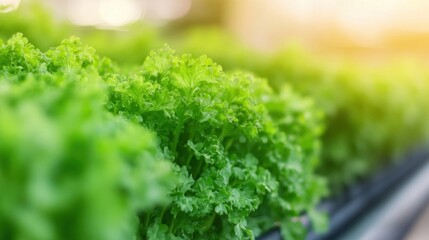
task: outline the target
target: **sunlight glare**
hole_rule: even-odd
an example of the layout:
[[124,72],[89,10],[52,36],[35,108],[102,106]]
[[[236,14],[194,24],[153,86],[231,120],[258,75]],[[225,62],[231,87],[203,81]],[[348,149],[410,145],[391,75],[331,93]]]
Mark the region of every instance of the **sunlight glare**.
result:
[[101,19],[107,24],[113,26],[120,26],[138,21],[142,14],[142,8],[139,3],[134,0],[101,0],[99,3],[99,8],[98,8]]
[[18,8],[19,5],[21,1],[19,0],[0,0],[0,12],[10,12]]
[[98,5],[98,1],[96,0],[69,0],[67,9],[68,13],[68,17],[71,22],[77,25],[86,26],[88,26],[100,24],[100,20],[97,14],[94,14],[94,9],[96,9]]

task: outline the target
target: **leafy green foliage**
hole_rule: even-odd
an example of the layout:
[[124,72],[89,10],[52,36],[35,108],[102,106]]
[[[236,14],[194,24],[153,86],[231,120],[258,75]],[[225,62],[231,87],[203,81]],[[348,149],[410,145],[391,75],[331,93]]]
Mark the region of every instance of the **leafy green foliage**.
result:
[[[429,99],[425,93],[429,87],[428,73],[424,65],[414,62],[390,62],[380,66],[372,67],[357,62],[337,61],[328,61],[314,57],[295,46],[290,46],[283,50],[270,55],[259,53],[247,48],[226,33],[218,29],[196,29],[185,35],[178,49],[196,54],[206,54],[220,63],[227,69],[247,69],[267,78],[274,90],[280,91],[285,83],[292,85],[297,91],[312,98],[325,113],[326,129],[322,137],[323,146],[321,162],[318,171],[327,178],[332,192],[337,193],[345,186],[356,182],[395,160],[399,156],[419,144],[426,143],[429,138],[428,123],[429,116],[427,112],[420,110],[429,108]],[[233,50],[221,51],[227,46]]]
[[[84,239],[119,239],[135,237],[146,239],[194,239],[204,237],[211,239],[226,238],[252,239],[255,235],[272,227],[275,222],[282,222],[285,235],[300,239],[304,233],[302,225],[293,219],[305,211],[312,210],[323,192],[323,181],[314,176],[313,170],[317,162],[320,129],[320,116],[309,101],[303,99],[286,88],[282,95],[274,94],[265,81],[243,73],[225,74],[221,67],[205,56],[195,58],[190,55],[177,56],[168,48],[153,52],[138,71],[125,74],[107,59],[100,59],[92,48],[82,45],[76,37],[64,40],[60,46],[42,53],[18,33],[0,47],[2,123],[0,127],[0,152],[4,155],[1,182],[8,197],[1,202],[0,220],[6,228],[0,234],[7,238],[55,239],[64,237]],[[159,146],[153,135],[144,128],[152,129],[160,140]],[[174,164],[172,169],[161,157],[168,159]],[[130,119],[144,127],[126,121],[123,117]],[[171,179],[177,179],[172,189]],[[171,202],[163,206],[168,196]],[[70,233],[69,223],[75,227]]]
[[[276,124],[280,133],[280,144],[288,144],[290,151],[290,158],[296,160],[285,164],[273,160],[274,165],[269,167],[270,171],[276,175],[282,176],[280,183],[280,190],[277,194],[280,196],[287,195],[287,198],[281,198],[277,199],[272,196],[268,196],[266,205],[262,205],[252,216],[250,223],[255,232],[259,235],[271,227],[273,221],[280,224],[284,239],[291,239],[302,238],[306,231],[302,228],[300,220],[302,212],[312,213],[308,215],[314,227],[319,231],[326,230],[327,221],[325,216],[321,213],[314,210],[314,206],[319,202],[321,196],[327,196],[325,179],[319,177],[314,174],[314,169],[318,166],[320,158],[320,143],[319,138],[323,131],[322,127],[320,123],[323,115],[314,105],[310,99],[304,99],[295,93],[288,87],[284,86],[280,93],[266,101],[266,105],[273,120]],[[286,219],[283,214],[290,211],[294,217]],[[287,177],[283,176],[285,173]]]
[[[144,216],[147,223],[143,227],[149,239],[197,239],[201,238],[216,239],[250,239],[254,237],[253,231],[265,231],[272,227],[275,222],[289,222],[306,210],[313,208],[323,192],[323,182],[314,176],[313,169],[317,162],[319,144],[317,139],[321,132],[320,117],[308,100],[304,100],[290,90],[284,91],[282,96],[273,93],[265,81],[244,73],[225,74],[221,67],[205,56],[197,58],[187,55],[177,56],[167,47],[150,54],[138,73],[126,75],[111,75],[108,79],[111,95],[107,108],[114,113],[125,116],[158,133],[161,140],[161,146],[176,165],[176,174],[181,177],[178,186],[171,194],[173,203],[166,208],[159,208]],[[284,232],[301,239],[304,231],[297,235],[292,234],[291,229],[285,227]]]
[[[326,131],[322,139],[324,146],[322,153],[322,162],[318,171],[328,177],[332,191],[337,192],[346,185],[351,184],[389,164],[406,151],[426,142],[429,136],[427,120],[429,117],[427,112],[417,110],[429,107],[429,100],[424,92],[429,86],[425,74],[417,64],[413,67],[402,64],[394,63],[379,67],[370,67],[356,63],[331,65],[306,60],[307,64],[293,63],[286,52],[273,59],[273,67],[267,67],[265,76],[272,72],[270,69],[276,69],[281,72],[281,69],[293,69],[293,71],[284,71],[283,76],[290,76],[289,80],[299,91],[311,96],[317,101],[327,116]],[[279,76],[274,84],[279,85],[282,80]]]
[[[153,226],[146,232],[154,239],[173,238],[170,229],[181,237],[193,237],[187,232],[179,235],[176,223],[171,223],[171,209],[175,208],[179,217],[191,216],[190,211],[200,211],[199,204],[196,208],[191,199],[202,200],[194,196],[198,191],[194,189],[201,176],[195,176],[196,168],[193,163],[202,163],[201,170],[216,164],[215,159],[228,158],[229,162],[242,162],[242,155],[232,158],[236,150],[218,136],[224,125],[245,124],[224,131],[229,133],[239,129],[259,139],[270,128],[287,133],[285,138],[279,133],[269,141],[286,142],[290,151],[285,159],[300,159],[297,164],[289,164],[293,169],[284,182],[277,175],[278,171],[253,148],[241,169],[246,169],[250,166],[271,171],[264,182],[278,181],[276,188],[272,187],[256,194],[260,198],[257,209],[245,212],[239,216],[247,220],[234,225],[226,219],[226,214],[238,208],[230,209],[224,204],[215,206],[208,201],[208,213],[214,208],[213,221],[204,214],[201,221],[192,216],[193,222],[188,224],[192,232],[205,222],[221,234],[231,233],[231,237],[243,236],[240,229],[251,229],[255,235],[270,227],[274,221],[281,221],[286,239],[303,233],[298,218],[290,217],[284,218],[283,209],[288,206],[287,216],[296,216],[303,209],[313,218],[313,222],[324,222],[317,214],[309,210],[323,190],[323,182],[312,174],[316,162],[319,147],[316,138],[320,132],[319,115],[307,99],[303,99],[284,87],[285,83],[292,85],[295,90],[313,99],[317,106],[325,112],[326,127],[323,136],[322,161],[317,170],[328,178],[330,189],[334,192],[378,170],[404,151],[428,139],[428,112],[421,109],[428,109],[428,73],[425,66],[413,62],[405,63],[401,62],[374,68],[352,62],[330,62],[312,57],[295,46],[271,55],[258,53],[238,42],[231,36],[217,29],[197,29],[186,33],[182,42],[175,39],[162,39],[156,31],[131,27],[128,31],[118,32],[106,30],[78,29],[66,24],[56,24],[47,10],[37,4],[24,5],[18,11],[0,15],[0,38],[7,39],[17,31],[24,32],[36,46],[45,49],[57,44],[67,35],[74,33],[93,45],[101,55],[110,57],[121,65],[119,69],[107,59],[100,59],[93,50],[82,45],[75,39],[66,40],[60,47],[45,53],[33,47],[26,40],[15,36],[10,41],[16,42],[3,45],[1,40],[0,68],[3,78],[14,84],[31,78],[36,73],[40,89],[57,87],[78,77],[83,84],[104,78],[111,94],[105,98],[107,108],[116,114],[123,115],[157,132],[163,148],[163,155],[175,163],[175,170],[182,188],[174,190],[179,193],[187,193],[185,200],[175,201],[165,209],[157,208],[141,217],[146,231],[148,224]],[[208,55],[227,70],[247,69],[267,78],[274,92],[265,96],[251,93],[251,98],[258,102],[262,112],[246,105],[247,112],[241,114],[242,118],[232,119],[237,116],[236,109],[242,109],[242,100],[237,101],[232,114],[227,111],[232,108],[230,96],[248,95],[250,76],[241,74],[232,75],[224,73],[206,58],[197,60],[191,57],[180,57],[167,53],[149,58],[139,73],[130,71],[132,65],[140,64],[151,48],[167,40],[180,51]],[[287,204],[279,203],[274,196],[276,191],[283,193],[281,183],[287,183],[288,188],[294,188],[298,181],[300,190],[284,198]],[[237,136],[228,136],[232,145],[243,146],[250,140]],[[197,134],[189,137],[190,129],[201,132],[200,126],[207,126],[206,136],[216,136],[205,139]],[[225,90],[239,88],[230,84],[233,78],[241,79],[245,92]],[[270,122],[271,127],[246,125],[248,115],[249,123]],[[266,89],[261,80],[255,80],[257,89]],[[199,234],[207,233],[212,229],[206,226]],[[257,179],[263,176],[256,170],[252,170]],[[224,179],[219,181],[232,181],[230,177],[217,177]],[[255,122],[254,111],[258,113],[259,122]],[[164,219],[155,218],[164,211]],[[35,92],[33,85],[25,91]],[[225,170],[221,176],[233,175]],[[45,77],[55,71],[56,77]],[[248,146],[260,146],[256,141]],[[307,179],[301,185],[299,178]],[[190,158],[188,165],[184,163],[186,158]]]
[[106,96],[102,80],[91,70],[100,63],[92,50],[83,46],[74,38],[65,41],[60,47],[43,53],[28,43],[19,33],[0,46],[0,185],[3,194],[0,200],[0,239],[133,239],[138,233],[138,214],[168,201],[167,191],[173,186],[174,179],[169,162],[163,160],[155,135],[145,129],[122,118],[108,113],[104,107]]
[[[177,55],[167,47],[151,53],[139,70],[133,71],[117,67],[108,59],[97,57],[94,49],[84,45],[75,37],[65,40],[57,47],[42,53],[19,34],[15,34],[7,43],[0,46],[1,75],[4,92],[5,125],[0,130],[16,129],[11,136],[17,139],[4,145],[3,152],[11,154],[10,163],[45,161],[42,165],[23,164],[17,171],[24,173],[25,182],[19,177],[4,180],[20,186],[12,189],[24,189],[35,181],[35,171],[40,168],[43,185],[35,187],[36,194],[48,192],[43,210],[32,204],[37,196],[21,197],[31,205],[23,218],[34,211],[34,219],[41,219],[40,234],[19,223],[20,219],[13,218],[16,210],[0,214],[12,230],[1,234],[14,239],[20,237],[56,239],[64,235],[81,239],[116,239],[136,237],[140,239],[198,239],[204,237],[210,239],[252,239],[278,222],[283,226],[283,235],[296,239],[302,238],[305,233],[302,223],[295,221],[304,211],[312,211],[324,192],[324,182],[312,173],[318,161],[319,147],[318,137],[321,133],[321,116],[309,99],[304,99],[287,87],[279,94],[272,92],[266,81],[245,73],[225,74],[221,67],[205,56]],[[11,198],[4,206],[20,201],[10,189]],[[66,223],[77,225],[73,234],[67,232]],[[28,144],[36,144],[39,135],[43,136],[39,146],[24,148]],[[159,144],[146,129],[156,132]],[[159,158],[169,159],[169,164]]]

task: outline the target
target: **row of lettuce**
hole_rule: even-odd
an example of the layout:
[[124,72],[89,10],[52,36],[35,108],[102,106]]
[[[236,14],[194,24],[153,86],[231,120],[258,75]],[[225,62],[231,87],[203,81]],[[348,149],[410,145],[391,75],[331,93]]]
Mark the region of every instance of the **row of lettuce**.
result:
[[161,31],[138,25],[128,27],[127,32],[74,27],[68,24],[55,21],[51,13],[36,2],[21,7],[18,11],[0,15],[0,38],[7,38],[17,31],[24,32],[34,44],[44,50],[59,43],[61,39],[76,33],[84,42],[94,47],[101,56],[106,56],[118,63],[122,69],[132,69],[142,64],[151,49],[160,48],[165,41],[182,53],[191,53],[197,55],[205,54],[219,63],[227,71],[243,70],[255,73],[260,77],[267,79],[270,86],[276,93],[283,91],[285,84],[289,84],[299,93],[314,100],[318,108],[325,113],[326,130],[322,136],[323,147],[321,154],[322,163],[317,168],[317,172],[327,178],[331,193],[338,193],[345,187],[367,177],[393,161],[405,152],[418,145],[427,142],[429,131],[429,113],[424,110],[429,108],[429,96],[425,93],[429,86],[429,74],[424,63],[416,61],[393,61],[372,66],[356,61],[327,61],[322,58],[316,58],[295,46],[290,46],[273,54],[263,54],[246,47],[227,32],[214,28],[204,28],[179,31]]
[[305,211],[319,228],[326,222],[314,209],[321,196],[326,193],[324,180],[314,174],[319,155],[322,116],[311,100],[304,98],[285,86],[282,91],[274,92],[265,81],[247,73],[225,73],[220,66],[206,56],[176,55],[168,46],[152,52],[140,67],[131,70],[118,67],[107,58],[100,58],[93,48],[83,45],[77,37],[64,40],[61,45],[44,52],[35,47],[19,33],[0,45],[0,186],[2,190],[0,201],[0,239],[251,239],[280,223],[285,239],[301,239],[306,234],[301,217]]
[[[7,156],[2,159],[0,183],[7,197],[0,200],[0,226],[0,238],[11,239],[201,239],[241,239],[252,238],[276,225],[281,225],[285,239],[302,239],[305,233],[303,211],[309,216],[316,228],[322,228],[327,222],[313,209],[323,195],[340,193],[343,188],[369,176],[394,161],[405,152],[427,142],[429,131],[429,96],[425,93],[429,86],[429,73],[423,64],[414,62],[393,62],[373,67],[355,62],[325,62],[293,47],[271,54],[263,54],[246,47],[228,34],[218,29],[196,29],[179,34],[162,36],[158,31],[133,25],[128,32],[79,28],[55,22],[49,12],[36,4],[13,13],[0,14],[0,39],[4,40],[0,48],[0,156]],[[57,47],[51,48],[74,33],[96,49],[83,45],[75,38],[67,40]],[[180,52],[193,54],[176,55],[167,46],[149,54],[150,49],[161,47],[165,41]],[[16,31],[24,32],[35,47],[19,34],[7,40]],[[248,73],[237,71],[253,71],[267,81]]]
[[265,78],[274,92],[280,92],[286,83],[300,94],[313,100],[317,108],[324,113],[324,130],[321,136],[320,164],[316,168],[316,174],[323,176],[327,180],[329,197],[336,197],[355,185],[372,177],[385,168],[395,164],[404,164],[406,152],[426,149],[429,143],[429,94],[429,73],[426,60],[406,58],[377,61],[367,63],[357,59],[316,56],[307,52],[299,45],[291,44],[274,53],[261,53],[245,45],[225,29],[196,27],[185,31],[178,39],[170,42],[177,48],[184,52],[195,54],[206,54],[222,65],[226,71],[245,69]]
[[[358,60],[327,58],[317,58],[305,52],[299,46],[289,45],[284,50],[271,54],[262,54],[244,46],[227,32],[215,28],[209,29],[195,28],[183,35],[178,45],[184,51],[196,54],[206,54],[223,65],[227,70],[240,69],[249,69],[258,75],[268,79],[270,86],[275,90],[280,90],[284,83],[290,84],[300,93],[313,99],[325,114],[326,129],[322,137],[322,162],[317,171],[328,179],[332,195],[338,193],[345,187],[364,179],[384,167],[399,159],[406,152],[426,144],[429,136],[429,114],[426,110],[429,106],[429,97],[426,92],[429,88],[429,73],[425,63],[417,60],[409,60],[400,59],[382,63],[366,64]],[[219,51],[226,46],[233,51]]]

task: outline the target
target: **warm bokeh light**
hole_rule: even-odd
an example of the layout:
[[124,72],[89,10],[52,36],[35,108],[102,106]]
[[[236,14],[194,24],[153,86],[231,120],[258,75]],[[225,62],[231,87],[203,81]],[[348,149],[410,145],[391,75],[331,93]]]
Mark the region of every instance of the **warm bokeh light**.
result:
[[145,8],[144,5],[144,1],[132,0],[69,0],[67,8],[68,19],[75,24],[85,26],[110,26],[117,27],[135,22],[139,20],[143,13]]
[[148,8],[148,18],[155,20],[172,20],[177,19],[183,17],[190,11],[192,2],[191,0],[161,0],[153,1],[147,0]]
[[77,25],[88,26],[100,24],[100,20],[98,15],[97,14],[97,13],[93,11],[98,8],[98,1],[96,0],[71,0],[67,1],[67,13],[69,20],[73,23]]
[[19,0],[0,0],[0,12],[9,12],[14,10],[17,9],[21,1]]
[[[292,0],[275,0],[267,2],[256,0],[249,0],[244,5],[242,0],[232,1],[227,20],[229,26],[250,44],[264,50],[272,50],[283,45],[285,41],[296,40],[314,48],[366,48],[400,49],[405,48],[412,49],[426,46],[425,42],[416,39],[429,32],[429,2],[424,0],[375,0],[371,1],[365,0],[327,0],[323,1],[313,0],[296,1]],[[395,40],[398,36],[401,40],[401,44]],[[410,42],[403,41],[406,37]]]
[[[147,23],[168,23],[176,21],[188,22],[203,21],[213,24],[219,24],[233,32],[249,44],[263,50],[274,50],[288,42],[293,41],[301,42],[311,48],[332,50],[337,49],[373,48],[394,49],[409,49],[426,48],[426,36],[429,32],[429,2],[424,0],[313,0],[274,0],[270,1],[250,0],[222,0],[218,1],[206,0],[90,0],[42,0],[57,6],[57,16],[67,16],[71,22],[77,25],[107,27],[118,27],[141,20]],[[15,0],[1,0],[0,2],[20,2]]]
[[109,25],[116,26],[120,26],[131,23],[137,21],[141,17],[143,8],[140,5],[137,0],[100,0],[99,5],[98,12],[103,22]]
[[[185,16],[191,9],[192,0],[159,0],[155,1],[143,0],[67,0],[67,15],[69,20],[74,24],[84,26],[118,27],[136,22],[137,21],[144,17],[145,20],[151,22],[160,22],[176,20]],[[59,4],[59,11],[61,11],[61,4]]]

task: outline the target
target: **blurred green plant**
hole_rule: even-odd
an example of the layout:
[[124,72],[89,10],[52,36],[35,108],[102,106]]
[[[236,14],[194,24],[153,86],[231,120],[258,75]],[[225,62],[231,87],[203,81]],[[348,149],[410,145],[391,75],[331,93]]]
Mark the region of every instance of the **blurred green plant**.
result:
[[81,47],[76,39],[66,40],[61,46],[44,53],[29,44],[27,40],[18,34],[0,46],[0,185],[2,191],[0,201],[0,239],[131,239],[137,236],[138,228],[138,214],[168,201],[168,190],[172,188],[175,180],[169,162],[163,160],[155,135],[147,130],[122,118],[108,113],[104,106],[106,98],[104,83],[95,73],[98,59],[89,48]]
[[62,40],[70,34],[71,26],[62,22],[58,22],[48,8],[39,1],[35,0],[31,1],[23,1],[17,10],[9,12],[0,12],[0,39],[8,39],[13,35],[18,32],[24,33],[29,40],[39,48],[46,50],[51,47],[58,45]]

